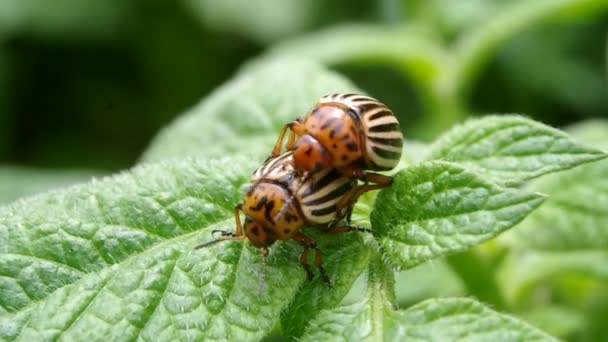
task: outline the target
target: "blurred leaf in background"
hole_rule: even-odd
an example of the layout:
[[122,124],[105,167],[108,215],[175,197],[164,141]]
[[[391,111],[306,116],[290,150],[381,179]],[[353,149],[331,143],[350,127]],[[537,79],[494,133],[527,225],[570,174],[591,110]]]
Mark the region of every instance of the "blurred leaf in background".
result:
[[[602,116],[608,112],[604,50],[596,47],[605,44],[607,15],[604,2],[599,0],[570,0],[527,2],[519,0],[430,1],[410,0],[261,1],[231,0],[227,1],[189,0],[173,3],[158,0],[110,1],[88,4],[73,0],[60,0],[50,3],[40,0],[7,0],[0,3],[0,134],[0,161],[40,167],[63,167],[118,169],[132,165],[153,135],[179,113],[187,109],[237,70],[240,65],[265,50],[289,52],[300,57],[319,60],[346,75],[365,91],[384,100],[399,115],[408,136],[428,139],[470,113],[522,112],[555,125],[562,125],[584,118]],[[443,93],[444,80],[459,55],[450,50],[471,38],[506,40],[487,52],[488,67],[480,66],[480,75],[465,98]]]

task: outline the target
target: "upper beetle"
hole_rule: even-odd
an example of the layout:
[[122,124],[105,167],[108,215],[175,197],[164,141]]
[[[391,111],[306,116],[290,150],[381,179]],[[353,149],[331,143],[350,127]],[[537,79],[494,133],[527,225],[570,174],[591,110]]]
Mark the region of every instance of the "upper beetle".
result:
[[285,149],[294,151],[294,167],[299,172],[315,173],[326,167],[335,167],[346,177],[369,181],[387,186],[392,182],[393,178],[364,170],[384,171],[393,169],[399,162],[402,153],[403,137],[398,120],[390,109],[378,100],[367,96],[349,93],[325,95],[305,116],[285,125],[281,132],[272,152],[272,156],[278,156],[281,152],[283,141],[288,130],[290,131]]

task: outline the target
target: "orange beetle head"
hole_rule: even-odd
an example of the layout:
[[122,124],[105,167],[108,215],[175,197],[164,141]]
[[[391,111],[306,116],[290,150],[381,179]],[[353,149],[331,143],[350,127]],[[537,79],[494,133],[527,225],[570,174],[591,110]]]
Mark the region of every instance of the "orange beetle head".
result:
[[296,169],[300,171],[317,172],[330,165],[332,160],[331,155],[327,149],[317,140],[313,137],[309,135],[302,135],[296,142],[294,146],[294,165]]
[[273,244],[276,240],[274,236],[272,236],[272,230],[267,227],[265,227],[263,223],[247,215],[244,222],[244,228],[245,234],[250,242],[253,246],[258,248],[267,247]]

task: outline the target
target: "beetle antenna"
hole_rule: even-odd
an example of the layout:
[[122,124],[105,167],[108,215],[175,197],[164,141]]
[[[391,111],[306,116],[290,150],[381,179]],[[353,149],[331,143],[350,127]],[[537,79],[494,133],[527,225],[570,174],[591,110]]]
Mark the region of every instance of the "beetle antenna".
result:
[[195,246],[194,249],[199,249],[208,247],[215,244],[219,242],[230,240],[239,240],[243,239],[243,236],[239,236],[235,233],[222,230],[212,230],[212,235],[216,233],[220,232],[222,237],[221,237],[217,239],[206,242]]

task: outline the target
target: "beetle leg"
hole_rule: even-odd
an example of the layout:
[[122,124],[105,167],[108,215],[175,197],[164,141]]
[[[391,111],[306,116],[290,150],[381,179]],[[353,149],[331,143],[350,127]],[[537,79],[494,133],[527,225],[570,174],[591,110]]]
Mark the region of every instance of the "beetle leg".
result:
[[392,177],[372,172],[365,172],[365,182],[371,182],[375,183],[379,185],[383,185],[383,187],[387,187],[391,185],[393,181]]
[[[287,143],[285,147],[287,151],[293,150],[294,145],[296,140],[296,134],[293,130],[293,123],[289,124],[288,123],[290,130]],[[293,121],[296,122],[298,121]]]
[[280,155],[284,138],[287,131],[290,127],[290,124],[286,124],[281,131],[273,149],[271,155],[273,157]]
[[[347,222],[350,222],[350,217],[352,213],[353,207],[358,199],[362,194],[366,192],[383,188],[389,186],[384,184],[369,184],[365,185],[361,185],[354,188],[345,194],[336,205],[337,211],[338,213],[342,213],[346,218]],[[346,210],[345,214],[342,210]]]
[[239,214],[239,210],[241,209],[242,204],[238,204],[234,209],[235,220],[236,226],[236,231],[235,233],[227,231],[221,230],[212,230],[212,235],[219,232],[221,236],[220,238],[203,243],[198,245],[193,248],[198,249],[208,247],[222,241],[237,240],[242,240],[246,237],[244,236],[242,226]]
[[345,176],[349,178],[355,178],[362,181],[364,184],[368,184],[369,182],[383,185],[383,187],[387,187],[391,185],[393,180],[392,177],[372,172],[367,172],[360,167],[355,164],[351,164],[337,169]]
[[285,147],[286,151],[292,150],[295,143],[296,137],[307,133],[304,127],[301,123],[300,119],[297,119],[292,122],[285,125],[281,131],[273,149],[270,157],[275,157],[281,154],[282,147],[285,135],[289,129],[288,141]]
[[312,280],[314,276],[310,265],[307,260],[308,258],[308,249],[310,249],[306,246],[304,246],[304,249],[300,256],[299,261],[300,259],[300,263],[304,268],[307,274],[307,278],[310,282]]
[[298,232],[292,237],[301,244],[305,248],[300,256],[300,262],[305,269],[309,280],[313,279],[313,275],[310,264],[309,265],[307,260],[308,254],[308,249],[315,249],[315,265],[319,270],[322,280],[331,289],[332,285],[326,270],[325,269],[322,264],[322,256],[320,251],[317,245],[316,241]]

